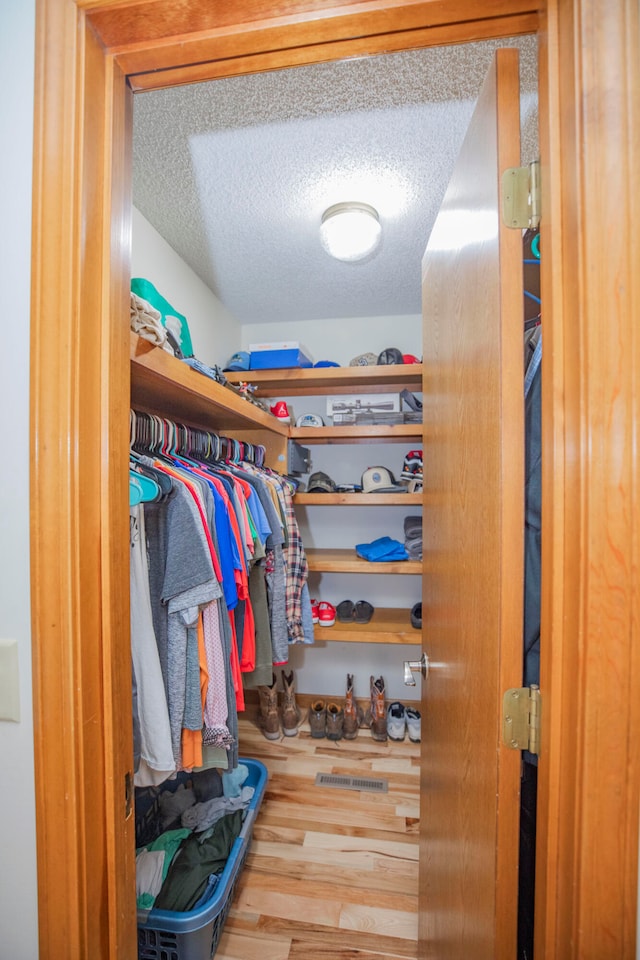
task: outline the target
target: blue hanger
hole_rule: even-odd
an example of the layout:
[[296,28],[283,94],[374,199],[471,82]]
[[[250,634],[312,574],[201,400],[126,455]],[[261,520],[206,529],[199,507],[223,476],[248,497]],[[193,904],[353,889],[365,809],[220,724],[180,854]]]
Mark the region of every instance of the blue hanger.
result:
[[129,473],[129,505],[134,506],[142,502],[151,502],[160,499],[161,495],[161,491],[159,485],[149,477],[145,476],[130,468]]

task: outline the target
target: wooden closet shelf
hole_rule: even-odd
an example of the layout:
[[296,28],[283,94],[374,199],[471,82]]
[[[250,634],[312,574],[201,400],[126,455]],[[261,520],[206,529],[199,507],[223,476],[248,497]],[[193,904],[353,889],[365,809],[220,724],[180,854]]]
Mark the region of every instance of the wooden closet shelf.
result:
[[225,374],[232,383],[246,382],[258,385],[258,394],[265,397],[311,395],[345,395],[361,393],[384,393],[399,392],[405,388],[418,392],[422,391],[423,364],[398,365],[385,366],[310,368],[298,368],[267,370],[252,370]]
[[325,572],[368,574],[398,574],[402,575],[421,574],[422,570],[422,561],[408,560],[385,562],[371,562],[358,557],[354,549],[310,549],[305,550],[310,571]]
[[239,396],[232,390],[197,372],[186,364],[132,332],[130,338],[131,384],[131,404],[133,408],[163,416],[170,409],[172,419],[183,419],[185,423],[217,432],[258,429],[286,437],[289,429],[272,415]]
[[422,493],[399,493],[395,494],[371,493],[311,493],[299,492],[294,496],[294,505],[351,506],[422,506]]
[[314,636],[316,641],[324,641],[359,643],[403,644],[420,645],[422,638],[422,631],[411,626],[410,617],[410,611],[405,609],[380,609],[376,608],[369,624],[342,623],[336,619],[334,626],[330,627],[323,627],[318,624],[314,625]]
[[322,444],[326,445],[354,443],[400,442],[404,443],[415,442],[422,442],[422,436],[423,424],[414,424],[329,426],[312,428],[302,428],[292,427],[289,434],[292,439],[302,441],[306,444]]

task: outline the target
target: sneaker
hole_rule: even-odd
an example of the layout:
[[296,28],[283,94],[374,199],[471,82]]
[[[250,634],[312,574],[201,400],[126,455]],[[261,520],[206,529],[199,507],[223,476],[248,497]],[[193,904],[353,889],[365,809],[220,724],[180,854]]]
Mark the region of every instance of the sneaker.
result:
[[312,620],[313,624],[317,624],[319,621],[319,602],[315,599],[311,599],[311,606]]
[[309,709],[307,718],[309,723],[310,731],[311,738],[324,738],[326,734],[326,707],[324,701],[318,700],[312,703]]
[[320,627],[329,627],[335,625],[336,611],[335,607],[326,601],[323,601],[318,604],[318,622]]
[[405,711],[406,726],[409,738],[410,741],[415,743],[421,741],[421,713],[417,710],[408,706]]
[[390,704],[387,710],[387,728],[388,736],[391,740],[398,741],[402,741],[405,739],[406,727],[406,712],[403,704],[397,701]]
[[286,402],[282,401],[277,401],[270,409],[271,414],[275,416],[281,423],[289,424],[291,420],[288,408]]
[[341,739],[343,735],[343,728],[344,716],[343,709],[335,703],[328,703],[326,710],[326,735],[327,739],[336,741]]

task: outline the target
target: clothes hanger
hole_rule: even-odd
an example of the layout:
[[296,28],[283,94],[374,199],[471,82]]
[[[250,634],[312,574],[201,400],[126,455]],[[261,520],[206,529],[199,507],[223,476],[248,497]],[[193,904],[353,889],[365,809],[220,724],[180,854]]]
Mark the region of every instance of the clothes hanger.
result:
[[142,502],[153,502],[161,498],[161,490],[159,485],[152,479],[139,473],[134,469],[130,467],[129,474],[129,505],[134,506]]

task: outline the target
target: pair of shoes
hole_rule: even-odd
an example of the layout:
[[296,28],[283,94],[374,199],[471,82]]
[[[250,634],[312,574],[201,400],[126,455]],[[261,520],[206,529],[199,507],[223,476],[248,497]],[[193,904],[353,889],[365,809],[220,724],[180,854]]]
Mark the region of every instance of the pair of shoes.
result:
[[387,714],[385,702],[385,684],[382,676],[375,680],[372,675],[370,678],[370,702],[364,714],[362,726],[370,728],[372,739],[379,741],[387,741]]
[[284,736],[297,736],[301,717],[301,713],[296,703],[293,671],[287,673],[283,670],[281,674],[283,689],[281,706],[278,708],[278,697],[275,674],[272,674],[272,685],[262,685],[258,687],[259,701],[258,723],[265,738],[269,740],[279,740],[281,727]]
[[[322,601],[317,604],[318,625],[324,627],[329,627],[335,625],[336,613],[336,608],[331,604],[326,601]],[[313,604],[312,606],[312,616],[313,614]]]
[[290,414],[286,402],[282,401],[278,401],[270,407],[270,413],[278,419],[281,423],[290,424],[291,420]]
[[344,711],[338,704],[331,702],[327,704],[321,699],[313,702],[308,712],[308,719],[311,738],[325,738],[336,741],[341,739],[343,735]]
[[395,701],[388,706],[387,713],[387,725],[388,735],[391,740],[398,741],[403,741],[407,732],[411,742],[420,742],[421,734],[421,715],[419,711],[411,707],[405,707],[402,703]]
[[354,604],[351,600],[343,600],[336,608],[338,619],[342,622],[353,622],[361,624],[365,624],[369,622],[373,616],[374,610],[373,606],[369,602],[362,600],[358,601]]

